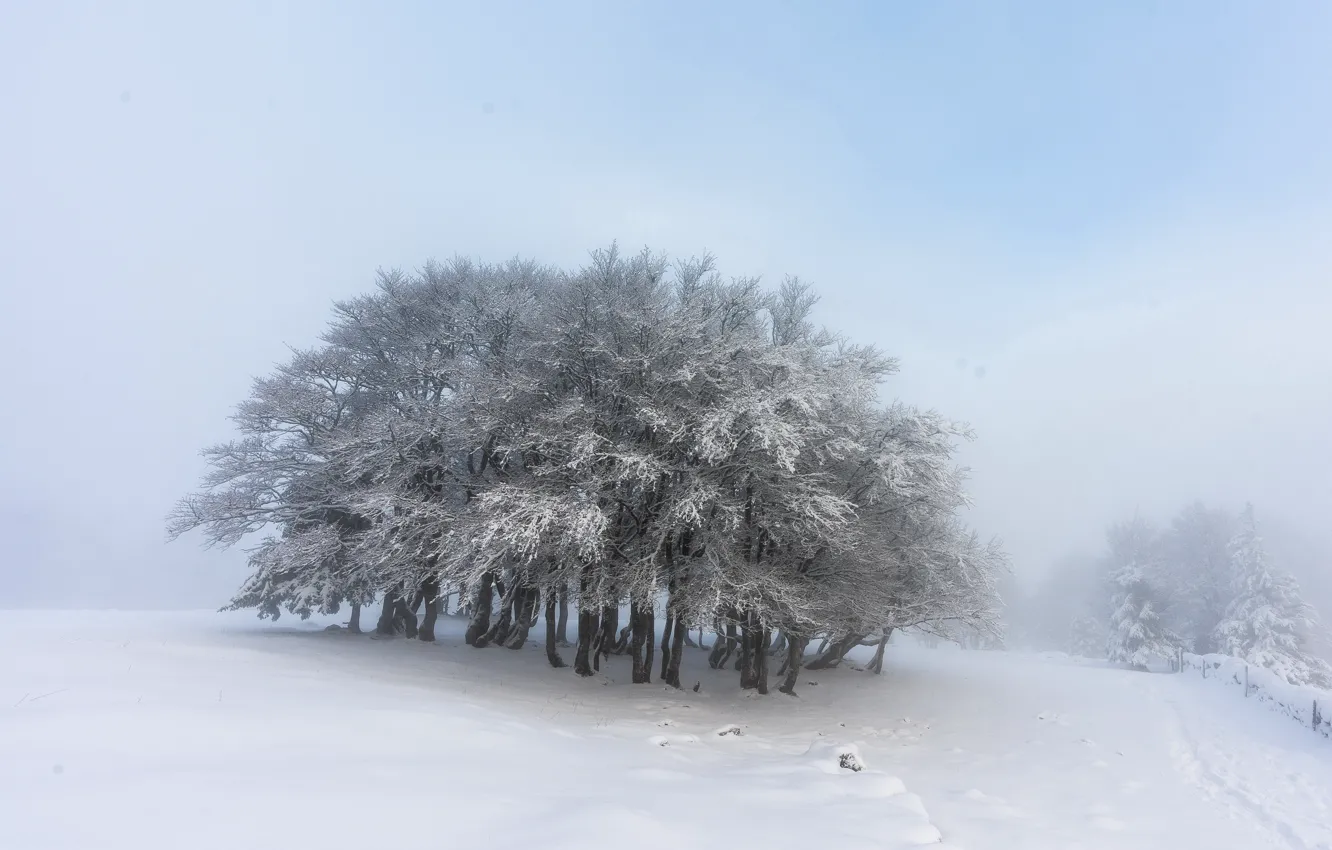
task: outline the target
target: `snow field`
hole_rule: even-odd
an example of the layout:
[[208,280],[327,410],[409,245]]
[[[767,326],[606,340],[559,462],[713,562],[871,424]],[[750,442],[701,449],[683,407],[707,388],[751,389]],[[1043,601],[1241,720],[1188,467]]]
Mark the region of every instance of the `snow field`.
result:
[[[643,713],[630,724],[591,709],[604,683],[563,682],[573,693],[536,695],[511,706],[500,701],[515,681],[482,682],[478,693],[414,675],[440,654],[436,647],[338,634],[218,631],[215,617],[86,614],[0,615],[0,706],[0,846],[8,850],[71,850],[75,848],[233,848],[259,846],[371,846],[388,836],[424,847],[619,846],[632,839],[634,847],[731,846],[877,848],[944,847],[920,800],[900,780],[869,765],[858,771],[840,766],[847,755],[864,765],[854,746],[812,739],[799,751],[700,715],[667,722],[641,706],[605,706]],[[382,660],[408,662],[377,679],[340,657],[352,645]],[[513,656],[536,674],[545,658]]]
[[0,848],[18,850],[89,848],[363,846],[388,840],[435,846],[683,846],[882,848],[940,846],[978,850],[1232,850],[1332,848],[1332,742],[1200,676],[1141,674],[1060,657],[891,646],[881,677],[845,667],[801,675],[798,699],[740,693],[734,671],[711,671],[701,651],[686,649],[683,691],[629,683],[628,659],[612,659],[590,680],[548,667],[539,642],[518,651],[462,646],[460,621],[444,618],[438,645],[322,631],[326,621],[268,626],[247,615],[0,612]]

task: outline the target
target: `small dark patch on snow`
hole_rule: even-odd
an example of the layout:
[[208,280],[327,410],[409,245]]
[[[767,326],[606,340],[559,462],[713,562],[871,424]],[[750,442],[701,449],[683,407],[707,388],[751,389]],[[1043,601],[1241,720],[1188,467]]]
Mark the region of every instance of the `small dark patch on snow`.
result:
[[342,626],[338,624],[331,624],[325,627],[324,631],[329,632],[339,632],[343,630]]
[[743,733],[740,726],[732,724],[721,728],[715,733],[719,736],[741,736]]
[[839,756],[839,766],[844,769],[850,770],[854,772],[860,772],[865,768],[854,753],[844,753]]

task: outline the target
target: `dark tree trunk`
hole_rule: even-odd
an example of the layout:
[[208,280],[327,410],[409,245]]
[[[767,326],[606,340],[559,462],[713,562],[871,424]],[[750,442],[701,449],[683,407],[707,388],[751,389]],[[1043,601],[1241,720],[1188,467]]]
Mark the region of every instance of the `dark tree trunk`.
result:
[[506,647],[514,650],[521,649],[525,643],[534,620],[533,616],[539,603],[539,591],[531,586],[520,589],[516,595],[515,602],[515,623],[505,643]]
[[388,636],[395,634],[395,616],[399,600],[396,592],[389,592],[384,595],[381,611],[376,626],[376,634]]
[[439,589],[438,579],[429,579],[422,584],[422,598],[424,609],[422,622],[416,637],[423,642],[435,642],[435,629],[440,608]]
[[[680,675],[680,669],[683,653],[684,643],[688,636],[687,629],[684,623],[677,617],[670,647],[670,661],[664,675],[666,684],[677,689],[681,688]],[[663,648],[667,645],[663,639]]]
[[644,670],[647,677],[645,681],[650,682],[651,673],[653,666],[656,643],[655,613],[650,601],[645,613],[646,621],[646,640],[644,664]]
[[764,648],[754,653],[751,663],[755,669],[753,673],[757,691],[761,696],[769,693],[768,681],[769,661],[769,653],[763,650],[768,646],[770,639],[770,630],[765,627],[758,630],[758,646]]
[[740,674],[740,684],[742,689],[753,689],[757,687],[758,681],[758,670],[757,659],[765,654],[766,644],[759,643],[761,632],[752,612],[745,614],[741,632],[740,656],[737,662]]
[[575,653],[575,672],[582,677],[591,676],[596,668],[597,652],[596,643],[600,636],[599,620],[588,602],[589,582],[589,570],[584,567],[579,586],[580,594],[578,608],[578,641]]
[[725,669],[727,663],[738,646],[737,629],[734,620],[729,620],[723,625],[719,623],[717,629],[717,638],[709,658],[709,664],[714,669]]
[[580,604],[578,612],[578,639],[574,667],[577,674],[584,677],[593,675],[593,663],[596,653],[594,646],[594,639],[600,636],[599,622],[596,614],[588,610],[584,605]]
[[558,652],[558,630],[556,620],[556,594],[555,590],[549,590],[546,596],[545,612],[546,626],[546,652],[550,665],[555,668],[561,668],[567,666]]
[[716,638],[709,654],[708,662],[711,669],[720,669],[723,662],[724,648],[725,641],[722,624],[717,623],[716,628]]
[[754,685],[750,678],[749,642],[750,638],[747,627],[743,624],[739,627],[740,635],[739,644],[735,662],[735,668],[740,674],[739,684],[742,689],[752,689]]
[[646,605],[636,597],[630,604],[629,615],[629,627],[634,636],[630,640],[630,656],[633,660],[633,676],[631,680],[636,685],[646,685],[653,680],[653,647],[657,641],[657,631],[650,599]]
[[703,650],[709,650],[709,648],[705,642],[704,631],[703,627],[700,626],[699,632],[698,647]]
[[667,673],[671,663],[673,646],[673,631],[678,628],[673,615],[668,612],[665,621],[661,642],[661,659],[660,678],[664,681],[667,677]]
[[494,578],[493,573],[487,572],[482,574],[480,581],[480,586],[477,590],[469,623],[465,636],[466,643],[475,646],[477,641],[489,630],[490,618],[493,601],[493,588]]
[[[696,643],[687,627],[684,632],[684,645],[691,648],[699,648],[701,643]],[[700,631],[700,640],[701,638],[701,629]]]
[[718,619],[714,625],[716,638],[709,656],[709,665],[714,669],[724,669],[735,648],[735,626],[733,620],[729,616],[725,621]]
[[560,645],[568,645],[567,632],[568,612],[567,586],[561,586],[558,595],[558,619],[556,625],[556,639]]
[[823,654],[807,665],[807,669],[813,670],[834,668],[839,665],[847,653],[864,639],[864,634],[853,633],[845,636],[833,643]]
[[802,667],[804,656],[804,652],[809,639],[794,634],[789,636],[787,658],[785,665],[785,678],[779,688],[780,692],[793,696],[797,695],[795,690]]
[[418,631],[418,621],[415,611],[408,604],[405,599],[399,598],[395,620],[401,631],[409,638],[416,638]]
[[647,631],[643,626],[643,615],[637,604],[629,608],[629,628],[634,631],[629,643],[629,655],[631,663],[630,681],[637,685],[651,681],[649,671],[643,669],[643,646],[647,641]]
[[427,598],[424,602],[424,608],[421,623],[417,633],[417,639],[424,642],[434,642],[436,638],[435,631],[439,614],[439,597]]
[[876,674],[882,673],[885,650],[892,632],[892,627],[887,627],[882,630],[882,637],[876,648],[872,662],[867,669]]
[[776,638],[772,641],[770,646],[766,652],[770,655],[779,655],[784,654],[787,642],[787,637],[784,631],[778,630]]
[[476,641],[476,647],[483,648],[494,642],[502,643],[512,631],[514,602],[519,588],[519,582],[515,579],[510,585],[501,601],[499,618],[483,636]]
[[592,670],[600,672],[600,660],[602,655],[605,639],[604,626],[601,614],[594,618],[593,622],[597,629],[596,633],[591,637],[591,656]]
[[618,606],[609,606],[603,606],[599,619],[595,622],[599,624],[598,633],[593,637],[592,650],[592,665],[594,670],[600,671],[600,661],[603,656],[607,658],[618,649],[623,650],[618,644],[616,630],[618,629],[619,611]]
[[[684,574],[678,574],[669,584],[669,592],[666,610],[666,617],[661,639],[661,655],[660,680],[669,682],[671,666],[678,654],[680,642],[675,636],[677,632],[682,632],[685,628],[678,611],[678,594],[684,580]],[[688,553],[687,534],[681,552]],[[667,545],[667,560],[671,558],[671,546]],[[678,670],[678,661],[674,664]]]
[[350,618],[347,629],[350,633],[361,634],[361,605],[355,602],[352,606]]
[[601,618],[602,628],[602,641],[600,646],[601,654],[607,657],[613,653],[625,651],[617,639],[619,630],[619,605],[609,605],[604,607]]

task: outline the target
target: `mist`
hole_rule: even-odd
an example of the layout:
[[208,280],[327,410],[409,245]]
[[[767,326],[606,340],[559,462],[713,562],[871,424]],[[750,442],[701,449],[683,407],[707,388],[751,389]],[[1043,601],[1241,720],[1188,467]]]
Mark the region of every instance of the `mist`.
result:
[[1332,510],[1332,284],[1332,105],[1322,91],[1332,72],[1332,13],[1323,5],[1180,4],[1076,10],[1020,3],[998,8],[896,10],[868,3],[837,15],[757,4],[631,12],[616,4],[352,7],[264,2],[185,8],[173,4],[55,3],[13,5],[0,14],[0,93],[8,132],[0,136],[0,355],[8,367],[0,431],[0,607],[218,607],[245,576],[244,552],[202,551],[191,537],[166,546],[162,518],[204,471],[197,450],[230,436],[230,410],[291,346],[314,343],[334,301],[370,289],[377,267],[410,267],[460,254],[496,262],[518,254],[569,267],[613,241],[686,255],[712,251],[729,274],[800,275],[819,288],[818,320],[902,360],[883,395],[937,408],[974,426],[971,523],[1004,540],[1020,581],[1041,579],[1069,552],[1099,549],[1107,524],[1137,511],[1162,518],[1193,499],[1236,510],[1248,500],[1291,540],[1313,603],[1332,611],[1326,518]]

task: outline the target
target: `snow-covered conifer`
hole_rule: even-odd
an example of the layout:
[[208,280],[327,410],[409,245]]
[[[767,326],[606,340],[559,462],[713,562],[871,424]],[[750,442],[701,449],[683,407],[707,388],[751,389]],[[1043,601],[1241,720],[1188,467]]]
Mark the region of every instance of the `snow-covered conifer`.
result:
[[1114,526],[1110,531],[1112,567],[1110,574],[1112,600],[1106,653],[1110,660],[1144,670],[1153,662],[1173,657],[1179,641],[1166,627],[1161,616],[1160,596],[1151,580],[1157,569],[1154,557],[1155,531],[1144,521],[1136,517],[1129,522]]
[[1240,515],[1238,529],[1230,543],[1230,557],[1235,579],[1235,595],[1215,629],[1215,642],[1221,652],[1272,670],[1294,684],[1329,684],[1328,665],[1304,651],[1305,635],[1314,624],[1313,610],[1301,597],[1298,585],[1292,577],[1271,565],[1258,532],[1253,507],[1249,503]]

